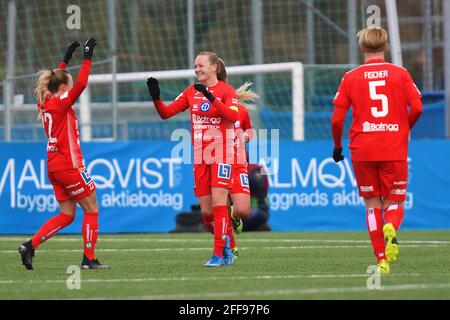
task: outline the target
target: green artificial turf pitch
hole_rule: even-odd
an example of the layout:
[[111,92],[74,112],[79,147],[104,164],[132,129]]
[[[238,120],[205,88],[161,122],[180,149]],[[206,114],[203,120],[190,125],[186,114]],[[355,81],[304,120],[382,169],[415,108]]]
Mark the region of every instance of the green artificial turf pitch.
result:
[[68,266],[81,264],[82,242],[80,235],[57,236],[42,245],[36,252],[33,271],[26,270],[22,265],[17,250],[18,245],[30,237],[24,236],[0,236],[0,299],[212,299],[418,299],[450,299],[450,231],[401,231],[399,235],[400,255],[398,262],[391,265],[391,274],[381,276],[381,289],[368,289],[367,267],[376,263],[366,232],[264,233],[246,233],[236,236],[241,255],[232,267],[206,268],[202,265],[212,255],[212,237],[209,233],[186,234],[100,234],[96,255],[100,261],[112,265],[111,270],[81,270],[81,289],[67,289]]

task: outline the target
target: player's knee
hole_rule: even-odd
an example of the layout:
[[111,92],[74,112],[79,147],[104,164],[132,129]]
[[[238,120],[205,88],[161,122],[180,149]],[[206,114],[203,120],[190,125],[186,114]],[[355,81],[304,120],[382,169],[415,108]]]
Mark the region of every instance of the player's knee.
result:
[[95,193],[92,193],[92,194],[78,201],[84,212],[98,212],[98,204],[97,199]]
[[380,197],[374,197],[370,198],[366,198],[364,199],[365,201],[366,208],[376,208],[381,209],[383,208],[383,204]]
[[203,207],[201,211],[204,216],[208,216],[208,217],[212,215],[213,213],[211,209],[209,208],[203,209]]
[[233,212],[234,216],[238,217],[242,219],[248,219],[251,213],[251,209],[249,205],[234,205],[233,208]]

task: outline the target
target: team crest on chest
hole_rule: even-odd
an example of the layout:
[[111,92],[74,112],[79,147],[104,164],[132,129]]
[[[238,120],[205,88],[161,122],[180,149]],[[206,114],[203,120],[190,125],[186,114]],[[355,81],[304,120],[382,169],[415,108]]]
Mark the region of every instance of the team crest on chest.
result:
[[211,106],[210,102],[205,102],[201,103],[200,107],[200,111],[203,112],[208,112],[210,110],[210,106]]

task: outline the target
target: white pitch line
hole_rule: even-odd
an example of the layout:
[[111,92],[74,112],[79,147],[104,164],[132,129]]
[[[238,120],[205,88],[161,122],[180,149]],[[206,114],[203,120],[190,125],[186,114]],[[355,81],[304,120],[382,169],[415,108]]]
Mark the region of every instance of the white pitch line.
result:
[[446,289],[450,288],[450,283],[442,283],[440,284],[407,284],[399,285],[383,286],[378,290],[370,290],[366,287],[334,287],[316,288],[294,289],[267,290],[232,292],[212,292],[196,293],[174,294],[150,295],[130,297],[103,297],[89,298],[89,300],[118,299],[147,299],[151,300],[158,299],[197,299],[206,297],[209,299],[212,297],[216,298],[233,297],[270,296],[279,296],[297,294],[317,294],[340,293],[345,293],[362,292],[371,293],[387,291],[417,290]]
[[[239,239],[239,242],[271,242],[269,243],[278,242],[312,242],[335,243],[370,243],[370,240],[361,240],[341,239],[337,240],[327,239],[264,239],[256,238],[254,239]],[[178,239],[158,238],[102,238],[100,234],[99,241],[106,242],[210,242],[212,239],[194,239],[182,238]],[[442,240],[400,240],[402,244],[450,244],[450,241]],[[78,238],[54,238],[50,240],[53,242],[81,242],[82,240],[81,236]],[[0,241],[24,241],[28,238],[12,237],[0,237]]]
[[[147,252],[163,252],[186,251],[200,251],[211,250],[211,247],[190,247],[188,248],[124,248],[96,249],[97,252],[101,252],[114,253],[119,252],[123,253],[128,252],[138,252],[142,253]],[[268,246],[260,247],[240,247],[241,249],[246,250],[285,250],[314,249],[341,249],[370,248],[366,245],[338,245],[334,246],[330,245],[323,246],[317,245],[315,246],[274,246],[266,247]],[[80,252],[80,249],[44,249],[37,251],[40,253],[56,252],[63,253]],[[428,247],[426,248],[435,247],[443,247],[440,245],[402,245],[402,248],[419,248]],[[0,250],[0,253],[17,253],[17,250]]]
[[[81,280],[81,283],[105,283],[128,282],[166,282],[173,281],[177,282],[184,281],[206,281],[223,280],[227,281],[246,280],[276,280],[299,279],[317,279],[340,278],[367,278],[369,274],[312,274],[310,275],[271,275],[249,276],[223,277],[183,277],[161,278],[135,278],[127,279],[129,278],[107,279],[89,279]],[[66,283],[67,280],[60,280],[55,279],[51,280],[0,280],[0,284],[19,284],[58,283]],[[389,277],[417,277],[426,274],[412,273],[406,273],[402,274],[390,274]],[[445,276],[450,274],[431,274],[437,276]],[[430,273],[425,275],[430,276]]]

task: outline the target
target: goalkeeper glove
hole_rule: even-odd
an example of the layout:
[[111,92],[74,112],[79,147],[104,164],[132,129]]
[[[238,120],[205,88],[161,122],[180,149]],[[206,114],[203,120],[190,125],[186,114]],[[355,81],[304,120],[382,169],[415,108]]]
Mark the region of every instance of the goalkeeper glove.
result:
[[90,60],[92,59],[94,47],[97,45],[95,38],[90,38],[85,42],[84,49],[84,58]]
[[76,49],[76,48],[80,46],[80,43],[77,41],[76,41],[71,44],[70,45],[67,49],[64,57],[63,62],[67,65],[72,57],[73,53]]
[[209,90],[206,85],[197,83],[193,85],[195,89],[196,90],[202,93],[210,102],[214,102],[215,98],[214,96]]
[[344,159],[344,156],[342,154],[342,147],[340,148],[334,148],[333,151],[333,158],[335,162],[338,162]]
[[153,101],[156,101],[160,99],[160,91],[159,84],[157,79],[151,77],[147,79],[147,85],[149,93],[152,98]]

